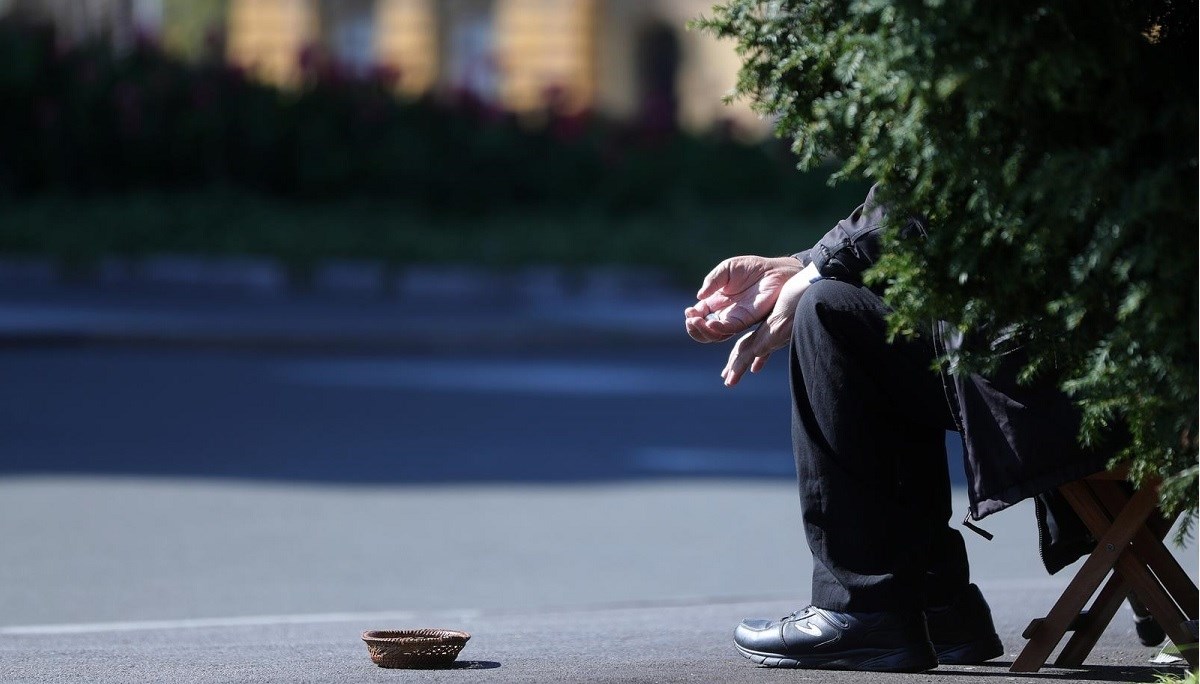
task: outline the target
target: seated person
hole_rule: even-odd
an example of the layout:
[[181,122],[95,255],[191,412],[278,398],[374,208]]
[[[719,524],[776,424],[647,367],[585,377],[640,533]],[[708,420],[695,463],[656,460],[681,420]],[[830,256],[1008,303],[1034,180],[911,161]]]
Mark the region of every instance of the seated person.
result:
[[[918,337],[888,342],[886,319],[890,309],[879,293],[861,284],[860,274],[879,257],[880,234],[886,215],[873,187],[865,202],[810,249],[790,257],[739,256],[723,261],[705,277],[694,305],[685,309],[685,326],[691,338],[707,344],[737,338],[721,376],[729,388],[762,367],[772,353],[789,347],[793,447],[799,485],[803,526],[813,558],[811,605],[779,620],[745,620],[735,630],[735,645],[744,656],[764,666],[916,672],[947,664],[977,664],[1004,654],[986,600],[971,580],[963,537],[951,526],[950,482],[944,447],[945,430],[957,431],[963,438],[971,518],[975,520],[1104,468],[1107,455],[1082,449],[1076,442],[1079,414],[1051,377],[1019,385],[1020,353],[1009,354],[992,378],[933,371],[934,361],[963,340],[945,324],[932,325]],[[1044,548],[1043,559],[1052,573],[1087,551],[1085,540],[1073,537]],[[916,240],[926,229],[923,219],[909,218],[901,235]],[[763,536],[769,539],[780,512],[763,510]],[[1038,502],[1040,525],[1053,511]]]

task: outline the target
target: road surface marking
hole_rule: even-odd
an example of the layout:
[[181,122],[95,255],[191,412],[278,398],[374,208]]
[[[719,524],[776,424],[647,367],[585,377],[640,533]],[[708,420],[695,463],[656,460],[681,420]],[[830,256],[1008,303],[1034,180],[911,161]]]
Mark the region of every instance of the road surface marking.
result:
[[[266,626],[293,624],[313,624],[347,622],[411,621],[416,615],[410,612],[366,612],[362,613],[331,613],[252,616],[140,621],[37,625],[0,627],[0,635],[15,636],[56,635],[185,629]],[[477,611],[446,611],[457,619],[469,619],[477,616]]]
[[711,474],[795,477],[794,459],[791,452],[784,450],[709,449],[703,448],[649,447],[636,450],[632,456],[634,468],[641,472],[681,474]]
[[[372,389],[413,389],[511,394],[515,393],[593,396],[689,396],[727,392],[715,371],[687,368],[666,369],[651,365],[512,360],[508,361],[444,361],[420,359],[416,360],[347,360],[290,362],[280,366],[279,375],[285,382],[309,385]],[[780,383],[747,383],[747,389],[739,394],[758,394],[783,392]]]

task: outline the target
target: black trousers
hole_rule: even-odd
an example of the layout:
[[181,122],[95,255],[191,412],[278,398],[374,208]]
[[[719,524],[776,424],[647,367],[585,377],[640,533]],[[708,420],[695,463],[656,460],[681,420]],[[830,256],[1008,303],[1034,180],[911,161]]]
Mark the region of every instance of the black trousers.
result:
[[945,450],[945,431],[956,429],[941,378],[932,368],[934,349],[924,340],[887,341],[885,316],[889,310],[880,297],[863,286],[827,279],[813,283],[800,300],[794,320],[791,361],[794,448],[805,532],[813,557],[812,604],[841,612],[907,610],[947,604],[970,580],[962,534],[951,528],[950,483]]

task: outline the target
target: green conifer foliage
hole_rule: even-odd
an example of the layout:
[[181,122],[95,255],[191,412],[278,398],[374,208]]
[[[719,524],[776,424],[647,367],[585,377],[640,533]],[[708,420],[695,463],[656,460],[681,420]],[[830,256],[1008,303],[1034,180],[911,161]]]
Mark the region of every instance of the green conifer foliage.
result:
[[[887,254],[867,275],[887,287],[895,333],[909,333],[932,319],[947,320],[966,331],[1019,330],[1032,350],[1025,377],[1053,371],[1085,412],[1080,440],[1095,443],[1117,428],[1131,436],[1119,458],[1131,461],[1135,477],[1162,476],[1162,501],[1168,509],[1195,512],[1197,503],[1198,302],[1197,241],[1197,8],[1195,0],[1003,0],[726,0],[695,25],[736,42],[744,62],[735,96],[748,97],[765,114],[776,118],[778,134],[791,139],[802,169],[832,158],[840,162],[833,180],[865,178],[881,182],[894,215],[917,214],[929,217],[930,232],[923,240],[891,240]],[[997,360],[987,346],[963,351],[955,360],[965,369],[986,369]]]

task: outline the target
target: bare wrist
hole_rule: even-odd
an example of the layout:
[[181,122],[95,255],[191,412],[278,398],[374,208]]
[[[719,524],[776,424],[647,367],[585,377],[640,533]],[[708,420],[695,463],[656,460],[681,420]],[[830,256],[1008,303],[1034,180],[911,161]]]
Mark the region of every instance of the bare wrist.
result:
[[794,256],[775,257],[769,260],[771,268],[780,270],[797,272],[801,270],[804,265],[798,258]]

